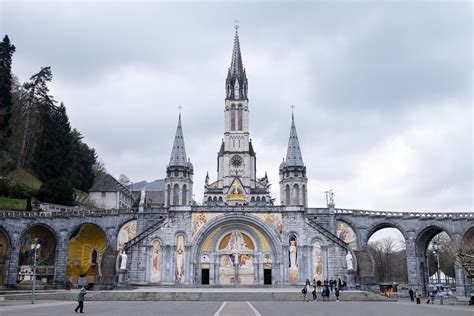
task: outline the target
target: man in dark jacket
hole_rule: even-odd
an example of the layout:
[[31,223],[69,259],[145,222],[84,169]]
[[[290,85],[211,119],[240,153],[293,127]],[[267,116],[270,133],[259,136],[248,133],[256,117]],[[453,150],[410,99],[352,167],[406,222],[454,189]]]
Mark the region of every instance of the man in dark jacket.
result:
[[409,294],[411,302],[414,302],[414,292],[412,288],[409,289]]
[[75,309],[76,314],[79,308],[81,314],[82,312],[83,314],[83,309],[85,297],[86,293],[87,295],[85,287],[82,287],[78,295],[78,305]]

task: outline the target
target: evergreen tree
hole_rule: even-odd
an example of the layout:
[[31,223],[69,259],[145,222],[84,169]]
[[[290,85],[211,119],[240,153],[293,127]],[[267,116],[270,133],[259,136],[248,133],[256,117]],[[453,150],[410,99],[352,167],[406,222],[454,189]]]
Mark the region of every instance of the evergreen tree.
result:
[[71,129],[64,104],[62,103],[58,106],[47,104],[41,104],[40,109],[42,132],[35,151],[33,164],[32,166],[33,170],[42,181],[46,181],[62,177],[69,178],[67,173],[71,164],[71,148],[72,140]]
[[6,144],[6,140],[10,135],[9,120],[10,122],[12,103],[12,96],[11,92],[12,78],[11,68],[12,62],[12,56],[15,51],[15,46],[11,44],[7,34],[0,44],[0,148],[5,148]]
[[64,178],[56,178],[48,181],[42,184],[36,196],[39,201],[45,202],[64,205],[74,205],[74,191],[73,187],[69,181]]
[[93,167],[96,162],[97,158],[95,151],[82,141],[83,137],[80,132],[73,128],[70,156],[71,156],[71,162],[68,173],[68,177],[75,188],[87,192],[92,187],[94,180],[94,172]]
[[22,95],[20,104],[21,108],[18,119],[21,130],[16,132],[21,135],[19,143],[16,147],[18,148],[17,153],[20,165],[29,169],[34,156],[35,150],[42,131],[43,119],[52,107],[53,108],[56,102],[49,92],[48,84],[52,79],[52,75],[50,67],[42,67],[40,71],[31,77],[29,81],[24,84],[21,90]]

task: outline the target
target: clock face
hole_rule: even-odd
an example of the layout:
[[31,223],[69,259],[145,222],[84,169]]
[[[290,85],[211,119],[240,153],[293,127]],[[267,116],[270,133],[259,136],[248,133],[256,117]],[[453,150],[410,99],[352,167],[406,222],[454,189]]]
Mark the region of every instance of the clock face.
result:
[[231,158],[231,165],[236,168],[241,167],[243,163],[243,161],[242,157],[241,157],[237,155]]

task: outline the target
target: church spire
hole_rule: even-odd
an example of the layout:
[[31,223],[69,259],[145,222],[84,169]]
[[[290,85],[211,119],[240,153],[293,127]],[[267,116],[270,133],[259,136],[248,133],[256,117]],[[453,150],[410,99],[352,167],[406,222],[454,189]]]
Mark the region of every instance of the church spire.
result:
[[289,139],[286,160],[285,165],[288,166],[304,166],[303,160],[298,139],[295,123],[294,119],[294,115],[292,112],[292,119]]
[[247,79],[245,69],[243,66],[240,44],[238,29],[238,24],[235,27],[235,32],[233,49],[230,68],[229,66],[226,82],[226,99],[241,100],[247,100]]
[[171,154],[169,166],[188,166],[188,163],[186,155],[184,138],[183,136],[183,132],[181,122],[181,113],[179,113],[178,124],[175,136],[172,152]]

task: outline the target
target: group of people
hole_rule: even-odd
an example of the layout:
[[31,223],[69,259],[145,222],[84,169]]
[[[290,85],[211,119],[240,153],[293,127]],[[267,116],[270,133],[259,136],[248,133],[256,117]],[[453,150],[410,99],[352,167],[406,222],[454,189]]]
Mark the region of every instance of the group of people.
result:
[[420,304],[421,302],[421,294],[418,288],[414,292],[412,288],[409,289],[409,294],[411,302],[414,302],[416,298],[416,304]]
[[[314,278],[312,284],[312,289],[311,294],[312,292],[313,301],[317,300],[318,293],[321,295],[322,301],[329,301],[330,296],[333,291],[337,302],[339,302],[340,291],[347,287],[347,283],[339,278],[338,280],[324,280],[324,284],[320,280],[316,281]],[[309,299],[306,298],[311,286],[311,283],[309,279],[307,279],[304,286],[302,290],[303,298],[303,302],[309,302]]]

